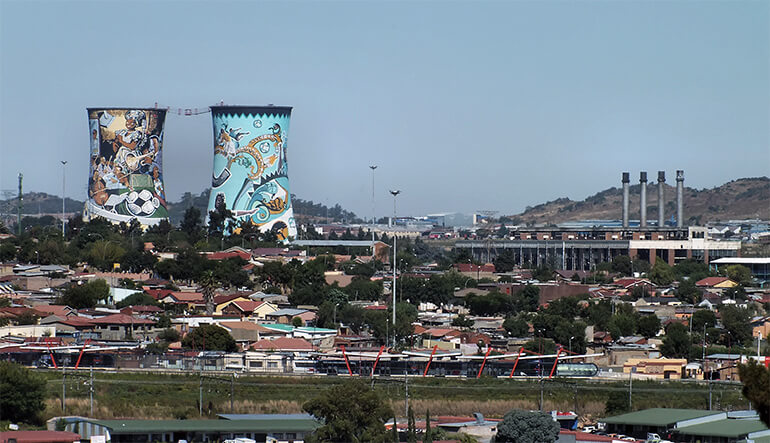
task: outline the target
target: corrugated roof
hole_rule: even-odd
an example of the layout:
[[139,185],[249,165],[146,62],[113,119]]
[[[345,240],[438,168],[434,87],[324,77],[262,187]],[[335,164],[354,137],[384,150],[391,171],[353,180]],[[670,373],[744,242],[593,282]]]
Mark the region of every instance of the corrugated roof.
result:
[[678,434],[689,435],[740,438],[746,436],[751,433],[768,430],[768,427],[758,419],[726,419],[679,428],[677,430]]
[[599,420],[601,422],[612,424],[644,425],[653,426],[670,426],[680,421],[703,417],[720,413],[715,411],[688,409],[662,408],[653,408],[624,414]]
[[313,431],[319,423],[310,418],[267,418],[265,419],[228,420],[85,420],[85,421],[101,425],[109,428],[111,433],[115,435],[144,432],[160,432],[165,431],[174,432],[268,432]]

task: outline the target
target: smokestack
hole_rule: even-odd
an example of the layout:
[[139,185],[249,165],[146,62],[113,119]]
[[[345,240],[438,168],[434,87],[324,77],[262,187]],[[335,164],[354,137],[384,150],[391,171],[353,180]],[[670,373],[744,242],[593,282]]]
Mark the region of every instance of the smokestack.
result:
[[683,170],[676,170],[677,194],[677,218],[676,223],[679,228],[683,227],[683,189],[684,175]]
[[629,176],[629,172],[622,172],[622,187],[623,191],[622,212],[622,228],[628,228],[629,222],[629,184],[630,180]]
[[665,178],[665,171],[658,171],[658,226],[659,228],[664,226],[664,221],[665,217],[664,213],[665,207],[665,198],[664,194]]
[[647,202],[646,198],[647,178],[647,174],[645,170],[640,173],[640,227],[647,227]]

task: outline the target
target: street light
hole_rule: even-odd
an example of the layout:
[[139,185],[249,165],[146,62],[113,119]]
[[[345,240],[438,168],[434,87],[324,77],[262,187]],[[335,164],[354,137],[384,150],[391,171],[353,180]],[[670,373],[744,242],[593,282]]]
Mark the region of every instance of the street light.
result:
[[[392,309],[392,323],[395,332],[396,319],[396,280],[397,264],[396,260],[397,248],[397,236],[394,230],[393,235],[393,277],[392,292],[393,296]],[[395,225],[396,211],[396,197],[400,194],[400,190],[395,191],[391,190],[389,191],[393,197],[394,204],[394,208],[393,225]],[[395,333],[394,334],[394,346],[395,344]]]
[[61,160],[62,168],[62,233],[63,239],[65,236],[65,226],[66,222],[65,215],[65,195],[66,173],[66,168],[67,161]]
[[571,349],[571,341],[576,337],[572,336],[569,339],[569,350],[570,354],[572,352]]
[[375,238],[374,227],[376,223],[375,208],[375,170],[377,169],[377,165],[370,165],[369,167],[372,172],[372,222],[371,226],[372,244],[372,261],[375,257],[375,253],[374,246]]

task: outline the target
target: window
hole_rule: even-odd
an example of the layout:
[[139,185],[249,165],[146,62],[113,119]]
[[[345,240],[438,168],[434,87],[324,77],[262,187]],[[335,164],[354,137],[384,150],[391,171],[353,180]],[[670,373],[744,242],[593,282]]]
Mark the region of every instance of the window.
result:
[[276,368],[278,367],[278,363],[276,362],[268,362],[268,368]]
[[249,363],[249,367],[254,368],[260,368],[263,366],[261,361],[250,361]]

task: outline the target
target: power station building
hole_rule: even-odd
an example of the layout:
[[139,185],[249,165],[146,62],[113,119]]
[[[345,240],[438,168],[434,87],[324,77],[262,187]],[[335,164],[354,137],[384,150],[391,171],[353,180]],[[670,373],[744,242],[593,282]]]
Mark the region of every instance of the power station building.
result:
[[297,236],[289,188],[286,152],[287,135],[292,108],[275,106],[211,106],[214,141],[214,153],[212,183],[208,211],[216,211],[222,205],[231,211],[236,221],[255,224],[262,232],[273,231],[280,241]]
[[[657,220],[651,224],[647,219],[647,172],[640,172],[640,217],[638,223],[629,221],[629,172],[622,173],[623,198],[622,217],[619,222],[587,222],[567,223],[552,227],[519,227],[505,239],[472,240],[458,241],[454,248],[469,249],[475,259],[488,262],[504,251],[511,252],[519,266],[528,263],[534,266],[547,265],[558,269],[571,270],[590,270],[599,263],[611,261],[614,257],[625,255],[635,259],[645,260],[653,264],[658,260],[663,260],[670,265],[690,258],[707,263],[715,259],[740,256],[741,241],[719,241],[710,239],[706,227],[685,227],[683,221],[683,190],[684,174],[681,170],[676,173],[676,222],[670,225],[665,225],[665,204],[658,204]],[[658,172],[658,202],[664,202],[665,171]]]
[[88,192],[85,208],[85,218],[102,217],[114,223],[136,221],[146,226],[155,225],[168,216],[163,176],[162,147],[166,109],[116,108],[88,108],[88,114],[90,146]]

